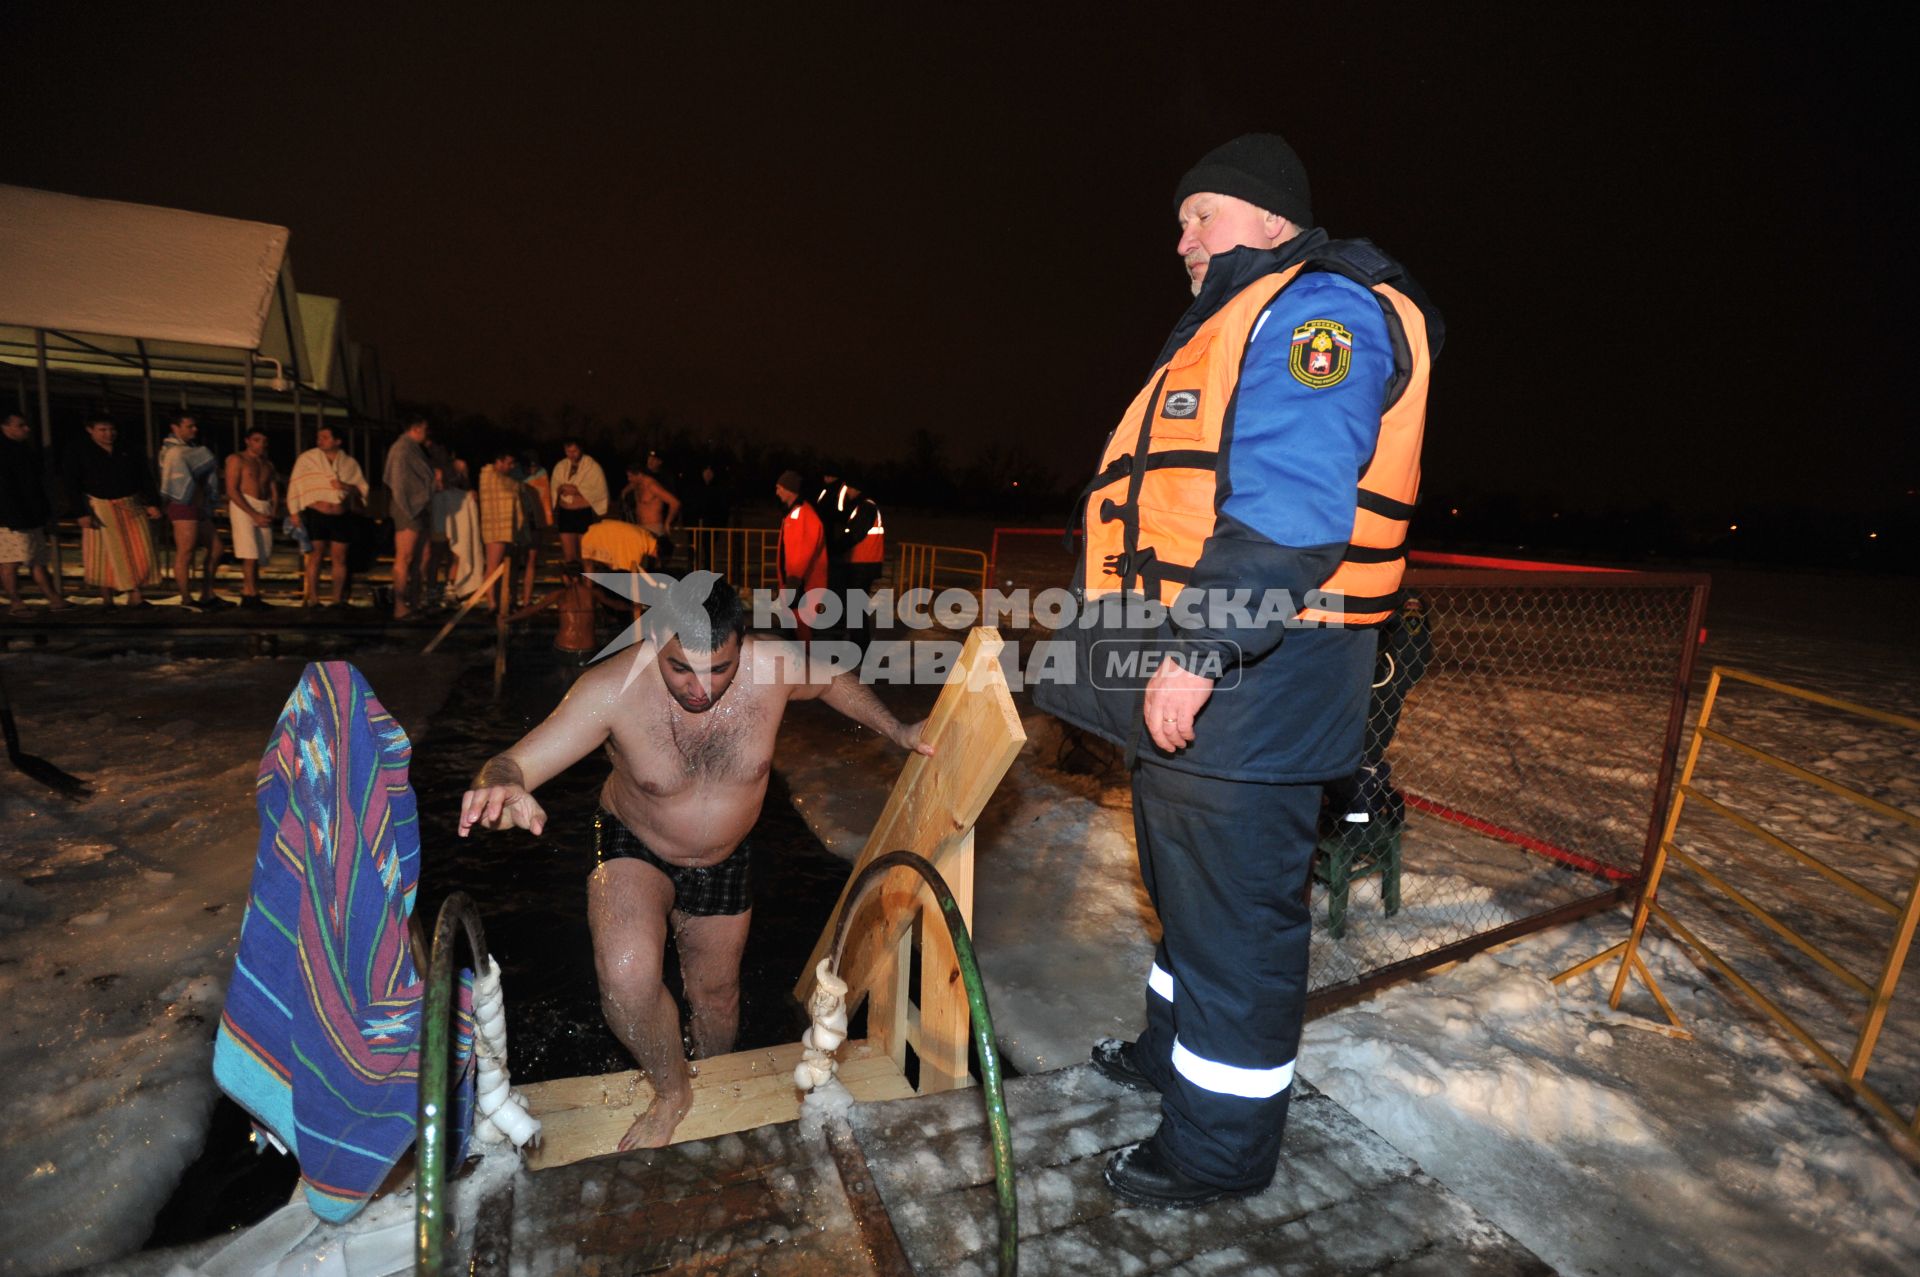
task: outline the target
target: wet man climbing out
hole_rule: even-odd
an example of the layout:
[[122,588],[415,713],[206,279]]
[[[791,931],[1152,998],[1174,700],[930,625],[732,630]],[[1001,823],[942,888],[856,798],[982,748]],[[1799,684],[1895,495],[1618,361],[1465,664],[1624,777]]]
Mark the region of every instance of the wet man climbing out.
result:
[[851,674],[832,675],[806,660],[794,644],[745,634],[745,606],[731,587],[715,579],[703,602],[691,600],[688,580],[649,613],[641,644],[586,671],[547,721],[485,765],[463,798],[459,833],[474,828],[544,830],[547,816],[531,791],[603,745],[613,766],[601,794],[588,903],[603,1013],[653,1084],[655,1100],[622,1137],[620,1149],[665,1146],[692,1103],[691,1081],[681,1045],[679,1012],[661,977],[669,928],[679,948],[696,1059],[724,1053],[733,1047],[739,1016],[739,967],[751,917],[749,835],[761,812],[777,732],[789,702],[816,698],[910,751],[933,753],[920,739],[922,724],[903,725]]

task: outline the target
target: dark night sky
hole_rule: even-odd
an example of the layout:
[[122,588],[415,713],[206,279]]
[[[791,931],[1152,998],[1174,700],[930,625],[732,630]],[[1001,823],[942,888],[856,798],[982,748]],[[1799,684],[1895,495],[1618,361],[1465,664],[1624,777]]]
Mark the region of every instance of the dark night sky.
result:
[[1184,301],[1169,190],[1199,153],[1235,133],[1268,127],[1288,134],[1309,164],[1320,222],[1336,234],[1367,234],[1408,262],[1447,314],[1451,340],[1436,377],[1428,450],[1430,485],[1550,492],[1578,504],[1888,497],[1917,478],[1907,411],[1894,389],[1895,293],[1912,272],[1893,220],[1905,212],[1907,71],[1877,10],[1603,6],[1569,18],[1560,6],[1136,5],[964,19],[954,7],[793,6],[729,19],[654,14],[652,6],[407,6],[306,8],[9,3],[0,14],[0,81],[8,116],[0,180],[290,225],[299,286],[345,298],[351,331],[379,346],[404,395],[498,416],[515,404],[592,410],[892,455],[923,425],[963,458],[984,444],[1019,445],[1066,475],[1083,471]]

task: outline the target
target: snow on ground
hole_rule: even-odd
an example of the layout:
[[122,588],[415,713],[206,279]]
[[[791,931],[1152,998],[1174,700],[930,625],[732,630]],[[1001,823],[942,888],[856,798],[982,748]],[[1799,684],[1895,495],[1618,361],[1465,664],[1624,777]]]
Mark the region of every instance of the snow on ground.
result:
[[[1082,1061],[1092,1036],[1133,1033],[1140,1019],[1143,983],[1159,930],[1139,877],[1133,846],[1131,811],[1122,792],[1052,766],[1062,745],[1058,723],[1046,715],[1028,713],[1023,720],[1029,739],[977,827],[973,934],[1002,1051],[1021,1072],[1036,1072]],[[888,743],[815,704],[803,704],[791,710],[774,760],[793,793],[796,806],[828,849],[851,860],[856,858],[901,765],[901,754]],[[902,716],[918,703],[891,688],[881,693]],[[858,786],[847,785],[849,772],[863,778]]]
[[1549,977],[1620,939],[1622,920],[1609,914],[1529,939],[1309,1023],[1300,1055],[1304,1076],[1555,1267],[1583,1274],[1903,1273],[1920,1264],[1920,1179],[1882,1133],[1831,1091],[1822,1075],[1755,1014],[1709,982],[1673,942],[1653,938],[1644,957],[1695,1040],[1680,1042],[1642,1026],[1658,1012],[1642,990],[1611,1012],[1598,972],[1556,989]]
[[[1636,983],[1617,1012],[1605,1005],[1613,965],[1557,988],[1549,977],[1625,937],[1629,915],[1620,909],[1528,938],[1315,1020],[1302,1046],[1301,1073],[1562,1271],[1597,1275],[1800,1271],[1892,1274],[1920,1270],[1920,1176],[1901,1148],[1805,1051],[1655,927],[1642,953],[1695,1040],[1679,1041],[1645,1026],[1660,1012]],[[1118,778],[1072,774],[1057,725],[1028,714],[1029,742],[982,821],[977,848],[975,932],[1002,1046],[1016,1067],[1030,1071],[1080,1060],[1094,1037],[1137,1030],[1153,925],[1133,861],[1131,816]],[[1435,694],[1451,704],[1453,774],[1489,776],[1486,802],[1522,767],[1530,822],[1553,821],[1576,849],[1637,846],[1645,827],[1607,812],[1583,829],[1576,817],[1652,783],[1643,737],[1543,681],[1518,708],[1561,734],[1558,756],[1503,740],[1502,706]],[[1478,930],[1594,891],[1594,878],[1541,868],[1541,858],[1417,812],[1408,825],[1403,914],[1382,918],[1377,879],[1355,887],[1345,942],[1315,934],[1315,985],[1337,983],[1428,923]],[[1710,662],[1737,666],[1902,713],[1920,709],[1920,662],[1890,616],[1817,632],[1794,604],[1821,583],[1737,571],[1717,585],[1690,721]],[[1708,746],[1702,789],[1746,797],[1741,809],[1885,895],[1901,900],[1920,862],[1914,836],[1724,748]],[[1920,744],[1912,734],[1738,691],[1724,700],[1727,729],[1893,805],[1920,808]],[[853,857],[899,766],[883,741],[796,711],[776,759],[808,821],[834,851]],[[1711,867],[1736,868],[1752,896],[1872,982],[1892,924],[1808,873],[1783,869],[1696,808],[1679,835]],[[1860,997],[1675,874],[1662,898],[1744,974],[1787,1005],[1844,1058],[1864,1006]],[[1920,1097],[1920,973],[1909,973],[1867,1075],[1910,1113]]]
[[[1644,952],[1695,1041],[1674,1041],[1638,1023],[1657,1011],[1637,987],[1620,1013],[1609,1011],[1598,974],[1556,990],[1546,977],[1624,936],[1626,918],[1615,912],[1522,941],[1315,1021],[1303,1046],[1301,1073],[1550,1261],[1578,1274],[1920,1269],[1920,1180],[1887,1139],[1771,1024],[1656,931]],[[136,1247],[199,1142],[213,1094],[208,1057],[255,846],[252,773],[299,661],[203,661],[156,656],[102,661],[13,652],[6,667],[28,750],[96,780],[94,799],[68,807],[6,769],[0,778],[0,1065],[16,1083],[0,1106],[0,1273],[43,1273]],[[1093,1037],[1136,1030],[1154,926],[1137,877],[1124,785],[1086,765],[1048,718],[1028,714],[1029,741],[979,828],[975,930],[1002,1044],[1023,1072],[1080,1061]],[[1404,912],[1384,919],[1376,879],[1355,887],[1346,941],[1315,938],[1316,983],[1336,983],[1414,934],[1522,916],[1592,883],[1453,823],[1416,813],[1409,826]],[[1708,657],[1911,713],[1920,703],[1912,644],[1888,624],[1809,634],[1802,604],[1815,583],[1737,574],[1716,596]],[[895,748],[817,705],[796,706],[775,758],[804,816],[831,849],[851,859],[901,763]],[[1920,799],[1915,742],[1898,732],[1728,696],[1728,725],[1839,780],[1909,809]],[[1754,764],[1721,758],[1711,783],[1762,794],[1761,818],[1887,895],[1905,890],[1920,850],[1815,788],[1790,789]],[[1528,787],[1526,802],[1571,792],[1577,806],[1651,780],[1586,702],[1554,701],[1568,751]],[[1836,908],[1807,877],[1750,868],[1754,895],[1865,973],[1886,929],[1877,910]],[[358,661],[404,724],[412,728],[444,699],[455,668],[392,653]],[[1869,1077],[1911,1108],[1920,1089],[1920,975],[1896,1005]],[[1756,978],[1777,970],[1780,946],[1673,885],[1670,903]],[[1860,1014],[1844,990],[1773,976],[1767,986],[1838,1043]],[[1473,772],[1513,755],[1498,717],[1458,712]],[[1733,854],[1723,832],[1691,816],[1682,831],[1710,865]],[[881,689],[904,718],[931,705],[927,689]],[[1590,837],[1631,838],[1633,826],[1608,817]],[[1778,622],[1781,599],[1796,605],[1792,629]],[[1533,711],[1556,689],[1534,688]]]
[[[94,795],[70,805],[0,764],[0,1071],[10,1082],[0,1106],[0,1273],[39,1274],[120,1255],[142,1244],[184,1167],[198,1155],[216,1092],[210,1071],[212,1042],[248,890],[257,835],[254,775],[277,715],[304,666],[298,660],[219,660],[134,655],[102,661],[13,651],[4,660],[25,750],[92,780]],[[404,724],[416,722],[444,699],[455,666],[402,655],[369,655],[356,661]]]

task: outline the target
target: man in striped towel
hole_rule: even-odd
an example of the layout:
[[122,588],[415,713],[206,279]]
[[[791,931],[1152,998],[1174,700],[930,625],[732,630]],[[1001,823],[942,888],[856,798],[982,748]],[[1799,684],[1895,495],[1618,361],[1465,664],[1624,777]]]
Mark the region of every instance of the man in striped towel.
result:
[[[507,558],[523,530],[525,513],[521,497],[522,484],[512,474],[517,461],[511,448],[502,447],[496,453],[491,463],[481,471],[479,489],[481,537],[485,547],[485,571],[489,577]],[[490,590],[490,602],[497,607],[509,607],[511,599],[504,585],[497,585]]]
[[100,416],[87,425],[88,441],[79,445],[67,457],[66,478],[83,533],[82,548],[84,581],[99,589],[103,602],[111,607],[118,593],[128,593],[130,607],[147,607],[142,588],[157,581],[157,557],[150,522],[160,517],[159,501],[142,459],[116,448],[117,428],[111,420]]
[[[255,782],[261,829],[252,889],[214,1051],[215,1079],[277,1143],[297,1155],[308,1202],[320,1217],[337,1222],[357,1213],[415,1138],[424,983],[413,962],[406,931],[418,883],[419,843],[415,798],[408,784],[411,742],[352,664],[309,664],[280,717]],[[454,1036],[461,1061],[455,1119],[458,1166],[471,1124],[471,1021],[464,987]]]

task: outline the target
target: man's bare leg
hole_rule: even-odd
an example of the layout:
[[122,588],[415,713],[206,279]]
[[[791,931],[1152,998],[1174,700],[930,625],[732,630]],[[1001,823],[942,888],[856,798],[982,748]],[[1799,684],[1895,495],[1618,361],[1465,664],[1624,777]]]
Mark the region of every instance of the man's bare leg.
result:
[[[509,544],[502,542],[488,542],[485,547],[485,563],[484,576],[490,576],[508,558]],[[495,582],[489,587],[486,604],[487,609],[504,608],[510,604],[510,600],[507,596],[506,581],[500,580]]]
[[663,872],[639,860],[621,859],[602,864],[589,879],[589,916],[603,1011],[610,1028],[628,1049],[653,1086],[654,1100],[619,1141],[618,1148],[664,1147],[692,1104],[691,1082],[682,1047],[678,1007],[661,979],[668,920],[675,891]]
[[394,619],[404,619],[415,609],[419,575],[416,566],[423,536],[409,527],[394,531],[395,545],[392,586]]
[[348,586],[348,563],[349,543],[343,540],[337,540],[330,543],[330,602],[337,607],[347,602]]
[[223,537],[218,525],[210,523],[210,538],[207,545],[201,600],[216,603],[215,590],[216,575],[220,560],[225,548]]
[[751,916],[751,909],[736,915],[694,916],[675,911],[671,919],[680,956],[683,982],[691,1014],[691,1029],[695,1059],[702,1059],[732,1051],[737,1037],[740,1005],[739,974]]
[[187,521],[173,520],[171,524],[175,550],[174,572],[180,600],[184,605],[193,601],[190,586],[191,568],[199,527],[198,521]]

